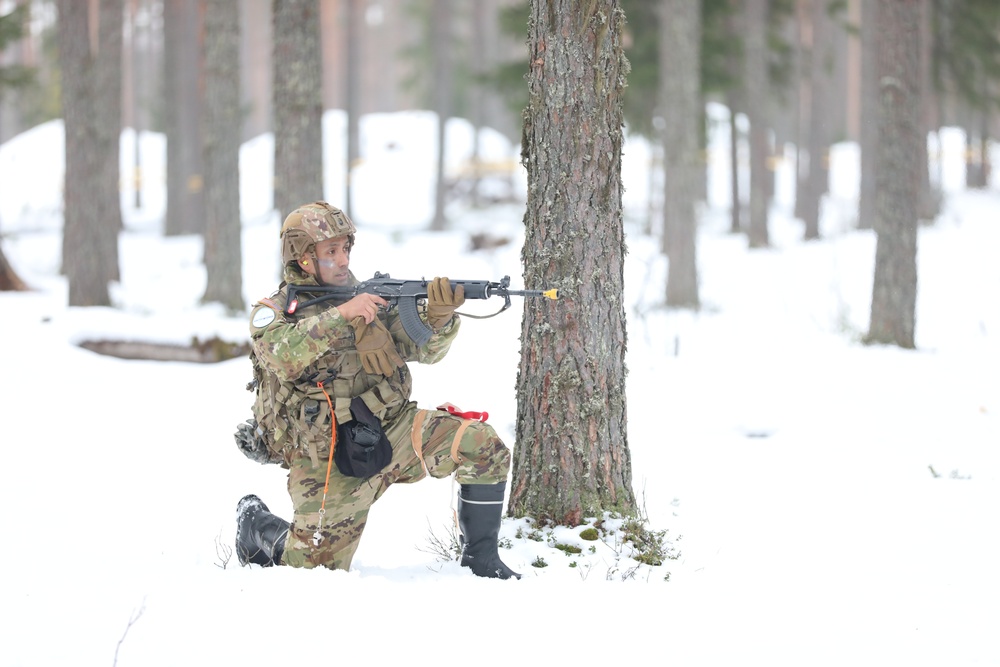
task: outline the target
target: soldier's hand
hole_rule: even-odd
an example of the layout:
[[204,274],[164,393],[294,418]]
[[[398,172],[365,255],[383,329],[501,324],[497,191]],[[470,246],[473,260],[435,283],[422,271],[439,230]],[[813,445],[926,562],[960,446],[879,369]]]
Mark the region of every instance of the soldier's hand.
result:
[[398,353],[390,333],[381,321],[376,318],[367,323],[363,316],[359,316],[350,321],[355,330],[355,346],[360,355],[364,370],[370,374],[381,374],[387,376],[391,376],[397,368],[402,367],[405,363]]
[[336,308],[346,320],[352,321],[358,317],[364,318],[365,323],[370,323],[374,321],[380,307],[385,307],[389,304],[386,300],[376,295],[367,293],[361,293],[351,299]]
[[436,277],[428,284],[427,315],[428,323],[435,329],[439,329],[446,325],[452,318],[456,309],[463,305],[465,301],[463,285],[457,285],[453,292],[448,277]]

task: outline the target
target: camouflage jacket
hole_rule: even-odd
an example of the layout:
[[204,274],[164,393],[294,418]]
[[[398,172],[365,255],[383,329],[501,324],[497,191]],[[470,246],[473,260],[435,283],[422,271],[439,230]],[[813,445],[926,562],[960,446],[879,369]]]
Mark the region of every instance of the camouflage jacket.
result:
[[[275,294],[258,302],[252,310],[250,330],[253,352],[262,370],[275,376],[281,385],[279,405],[274,409],[281,412],[276,440],[283,449],[288,445],[302,447],[315,456],[316,447],[329,441],[331,430],[328,396],[333,405],[338,424],[352,419],[349,408],[352,398],[361,397],[376,416],[388,426],[409,402],[413,379],[406,364],[389,377],[365,372],[354,344],[354,329],[335,307],[343,302],[329,301],[311,306],[291,316],[285,316],[286,284],[316,284],[312,277],[291,267],[286,270],[285,281]],[[378,316],[390,332],[400,355],[406,362],[435,363],[445,356],[460,327],[460,321],[457,317],[433,335],[426,345],[418,348],[404,332],[398,313],[394,310],[390,312],[380,311]],[[359,282],[351,274],[352,285]],[[286,443],[286,435],[292,439]]]

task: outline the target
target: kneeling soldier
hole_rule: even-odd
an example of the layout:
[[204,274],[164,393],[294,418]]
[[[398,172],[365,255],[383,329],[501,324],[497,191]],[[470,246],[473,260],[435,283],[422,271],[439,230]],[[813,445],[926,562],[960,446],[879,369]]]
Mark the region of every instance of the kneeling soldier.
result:
[[464,303],[463,287],[453,289],[447,278],[436,278],[428,287],[427,308],[422,318],[435,334],[420,348],[405,333],[396,311],[386,311],[386,300],[365,292],[343,302],[326,301],[285,314],[288,284],[348,286],[358,283],[348,267],[357,229],[344,212],[322,201],[296,208],[285,220],[280,233],[284,278],[276,294],[257,303],[251,314],[251,336],[258,400],[254,407],[258,433],[267,435],[271,452],[288,470],[288,489],[295,513],[291,524],[272,514],[256,495],[248,495],[239,502],[236,547],[240,563],[348,570],[366,525],[369,509],[393,483],[455,475],[459,484],[458,517],[463,547],[462,563],[480,577],[521,578],[501,561],[496,545],[511,454],[491,426],[445,409],[423,410],[410,400],[412,378],[406,362],[435,363],[445,356],[461,325],[454,311]]

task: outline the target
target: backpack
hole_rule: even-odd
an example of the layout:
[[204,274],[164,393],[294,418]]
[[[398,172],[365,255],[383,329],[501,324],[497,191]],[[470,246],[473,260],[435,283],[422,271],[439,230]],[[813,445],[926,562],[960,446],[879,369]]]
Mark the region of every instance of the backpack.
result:
[[294,394],[292,384],[281,382],[276,375],[268,371],[259,361],[254,350],[251,347],[250,358],[253,369],[253,379],[246,385],[246,389],[255,393],[255,398],[252,408],[253,417],[237,427],[236,439],[239,449],[250,459],[263,464],[278,464],[286,467],[284,453],[289,441],[289,424],[288,415],[291,411]]

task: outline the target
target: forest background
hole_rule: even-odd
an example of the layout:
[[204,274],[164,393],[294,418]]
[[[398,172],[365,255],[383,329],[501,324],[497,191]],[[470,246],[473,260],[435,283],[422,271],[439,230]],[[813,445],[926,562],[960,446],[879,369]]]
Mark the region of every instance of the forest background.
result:
[[[94,340],[186,343],[194,333],[222,331],[235,340],[245,337],[246,317],[205,303],[204,245],[200,234],[163,235],[164,180],[147,177],[142,207],[122,191],[121,280],[112,285],[113,308],[67,307],[67,279],[59,271],[62,224],[62,121],[43,123],[0,146],[0,215],[8,224],[3,241],[32,290],[0,293],[6,382],[0,390],[7,464],[0,467],[0,500],[13,516],[1,556],[0,664],[165,665],[284,660],[290,649],[315,658],[372,659],[369,641],[325,643],[335,622],[337,637],[372,638],[379,655],[428,642],[427,618],[448,619],[487,600],[486,631],[493,640],[476,652],[476,663],[649,660],[676,664],[997,665],[998,574],[998,359],[997,177],[984,189],[969,188],[968,132],[952,126],[927,133],[931,182],[942,189],[942,213],[920,225],[917,350],[859,343],[867,323],[876,233],[858,226],[858,143],[833,144],[820,240],[803,241],[804,219],[795,215],[794,145],[786,143],[776,166],[769,249],[748,249],[748,238],[727,228],[728,109],[714,101],[704,106],[712,118],[708,208],[699,212],[700,311],[663,308],[667,264],[649,202],[663,199],[652,169],[662,149],[632,136],[623,157],[629,251],[624,302],[629,324],[629,432],[636,484],[654,527],[668,530],[670,556],[658,567],[635,561],[616,533],[588,543],[579,528],[543,526],[524,518],[503,521],[504,559],[527,576],[520,582],[485,581],[427,551],[427,538],[448,524],[454,491],[447,479],[393,488],[378,505],[352,572],[238,568],[231,559],[234,500],[253,490],[285,517],[290,513],[281,470],[247,461],[232,445],[232,427],[248,415],[247,359],[208,364],[122,360],[88,351]],[[388,268],[408,277],[446,263],[468,277],[517,272],[526,191],[497,178],[481,181],[481,193],[517,201],[476,210],[465,196],[449,200],[449,230],[432,233],[434,113],[367,114],[362,125],[371,144],[353,173],[358,199],[360,275]],[[414,398],[426,406],[444,398],[491,411],[490,422],[514,445],[519,302],[504,318],[463,322],[463,334],[443,364],[419,369]],[[246,297],[255,298],[275,285],[278,215],[271,200],[273,135],[263,133],[244,143]],[[144,174],[164,174],[164,134],[143,130]],[[463,165],[473,146],[467,123],[453,119],[451,161]],[[343,112],[328,111],[327,155],[343,155]],[[483,157],[510,155],[509,141],[493,129],[481,132]],[[747,116],[736,114],[740,171],[747,182]],[[328,172],[331,198],[342,191],[342,167]],[[125,130],[122,151],[127,165],[134,134]],[[491,382],[458,382],[473,369]],[[376,642],[387,624],[396,642]],[[340,599],[353,606],[330,621]],[[456,650],[471,650],[463,633]]]
[[[374,116],[362,103],[385,77],[366,75],[366,64],[394,53],[402,103],[431,110],[436,119],[434,204],[428,230],[449,229],[449,208],[518,200],[513,185],[524,168],[528,176],[524,281],[569,289],[571,316],[555,322],[533,306],[525,310],[518,395],[521,412],[510,511],[530,511],[575,525],[581,514],[610,506],[634,512],[625,426],[624,355],[626,336],[620,298],[624,252],[621,192],[622,129],[651,143],[645,231],[657,235],[668,262],[664,302],[668,308],[700,309],[696,239],[708,187],[708,103],[724,103],[730,128],[730,228],[754,249],[771,247],[769,220],[779,162],[792,160],[795,217],[803,222],[803,240],[819,239],[828,196],[831,146],[856,134],[860,155],[860,190],[852,226],[879,233],[868,342],[915,347],[917,221],[931,223],[940,212],[941,123],[965,127],[966,180],[974,188],[990,181],[989,138],[997,97],[999,10],[975,0],[880,2],[762,0],[722,1],[473,3],[286,0],[264,7],[237,2],[106,0],[7,3],[0,36],[18,56],[2,66],[4,89],[15,91],[16,118],[38,114],[54,89],[65,124],[62,269],[68,280],[70,306],[112,306],[111,285],[120,280],[119,233],[123,228],[123,196],[133,191],[137,207],[146,180],[137,147],[131,169],[120,164],[122,129],[131,121],[135,147],[142,146],[142,117],[166,136],[164,235],[201,235],[208,283],[203,298],[237,313],[246,309],[242,270],[239,155],[251,114],[267,108],[273,141],[272,209],[280,214],[318,195],[342,205],[353,217],[353,180],[375,151],[361,142],[360,118]],[[510,116],[522,110],[520,157],[487,158],[483,151],[494,124],[514,142]],[[449,121],[468,116],[475,136],[466,159],[447,165]],[[324,127],[332,90],[342,93],[344,127]],[[0,288],[24,287],[0,247]],[[530,58],[504,56],[525,26]],[[574,436],[551,419],[581,410]],[[561,471],[554,493],[543,472],[529,481],[523,475],[543,468]],[[398,44],[369,33],[390,24]],[[586,388],[581,396],[547,388],[566,385]],[[45,50],[46,36],[57,36],[57,58]],[[526,507],[523,489],[534,489],[535,507]],[[562,245],[585,229],[587,242]],[[611,327],[576,327],[576,318]],[[331,131],[335,153],[324,154]],[[529,359],[553,359],[545,369]]]
[[[828,156],[830,146],[841,141],[859,142],[865,161],[874,155],[876,105],[874,0],[702,0],[681,4],[697,7],[697,23],[677,25],[688,13],[671,11],[672,2],[622,0],[627,21],[624,48],[631,65],[624,101],[628,131],[663,143],[651,159],[650,177],[654,182],[671,147],[666,145],[661,72],[670,72],[671,60],[662,60],[660,11],[671,13],[670,26],[699,37],[697,82],[701,98],[729,106],[737,132],[748,132],[737,120],[762,111],[768,134],[767,153],[760,168],[773,176],[776,161],[786,159],[785,146],[792,146],[797,175],[796,212],[813,231],[822,197],[828,190],[827,157],[810,173],[808,154]],[[477,128],[492,128],[516,143],[520,140],[522,112],[527,104],[525,38],[528,9],[525,0],[310,0],[320,33],[322,109],[344,109],[350,117],[411,109],[429,109],[441,118],[464,117]],[[204,160],[206,89],[206,16],[204,0],[104,0],[105,6],[121,10],[120,126],[165,133],[172,148],[165,234],[205,232]],[[981,188],[989,181],[989,140],[999,132],[998,97],[1000,6],[988,0],[920,0],[920,123],[927,133],[949,125],[965,129],[968,186]],[[62,115],[56,0],[4,0],[0,5],[6,37],[0,37],[0,143],[29,128]],[[232,28],[238,42],[238,125],[241,143],[274,129],[274,82],[293,70],[275,46],[271,0],[242,0]],[[488,160],[479,157],[480,142],[474,142],[464,165],[440,177],[433,226],[446,226],[445,201],[496,196],[482,193],[477,184],[482,176],[510,175],[519,169],[518,159]],[[365,159],[357,145],[356,120],[349,120],[345,164],[325,164],[327,196],[350,208],[349,172]],[[121,187],[140,198],[142,175],[136,157],[133,168],[121,174]],[[931,219],[939,202],[928,179],[921,217]],[[749,58],[764,58],[767,81],[750,81]],[[862,197],[858,226],[871,226],[870,197]],[[648,225],[660,224],[660,202],[651,195]],[[733,215],[734,231],[747,224],[737,206]],[[763,52],[754,51],[757,35],[765,38]],[[735,197],[747,206],[747,186]],[[14,38],[14,23],[25,27],[20,38]],[[69,5],[88,5],[94,15],[98,0]],[[864,188],[874,188],[874,178],[863,179]],[[929,170],[941,163],[930,158]]]

